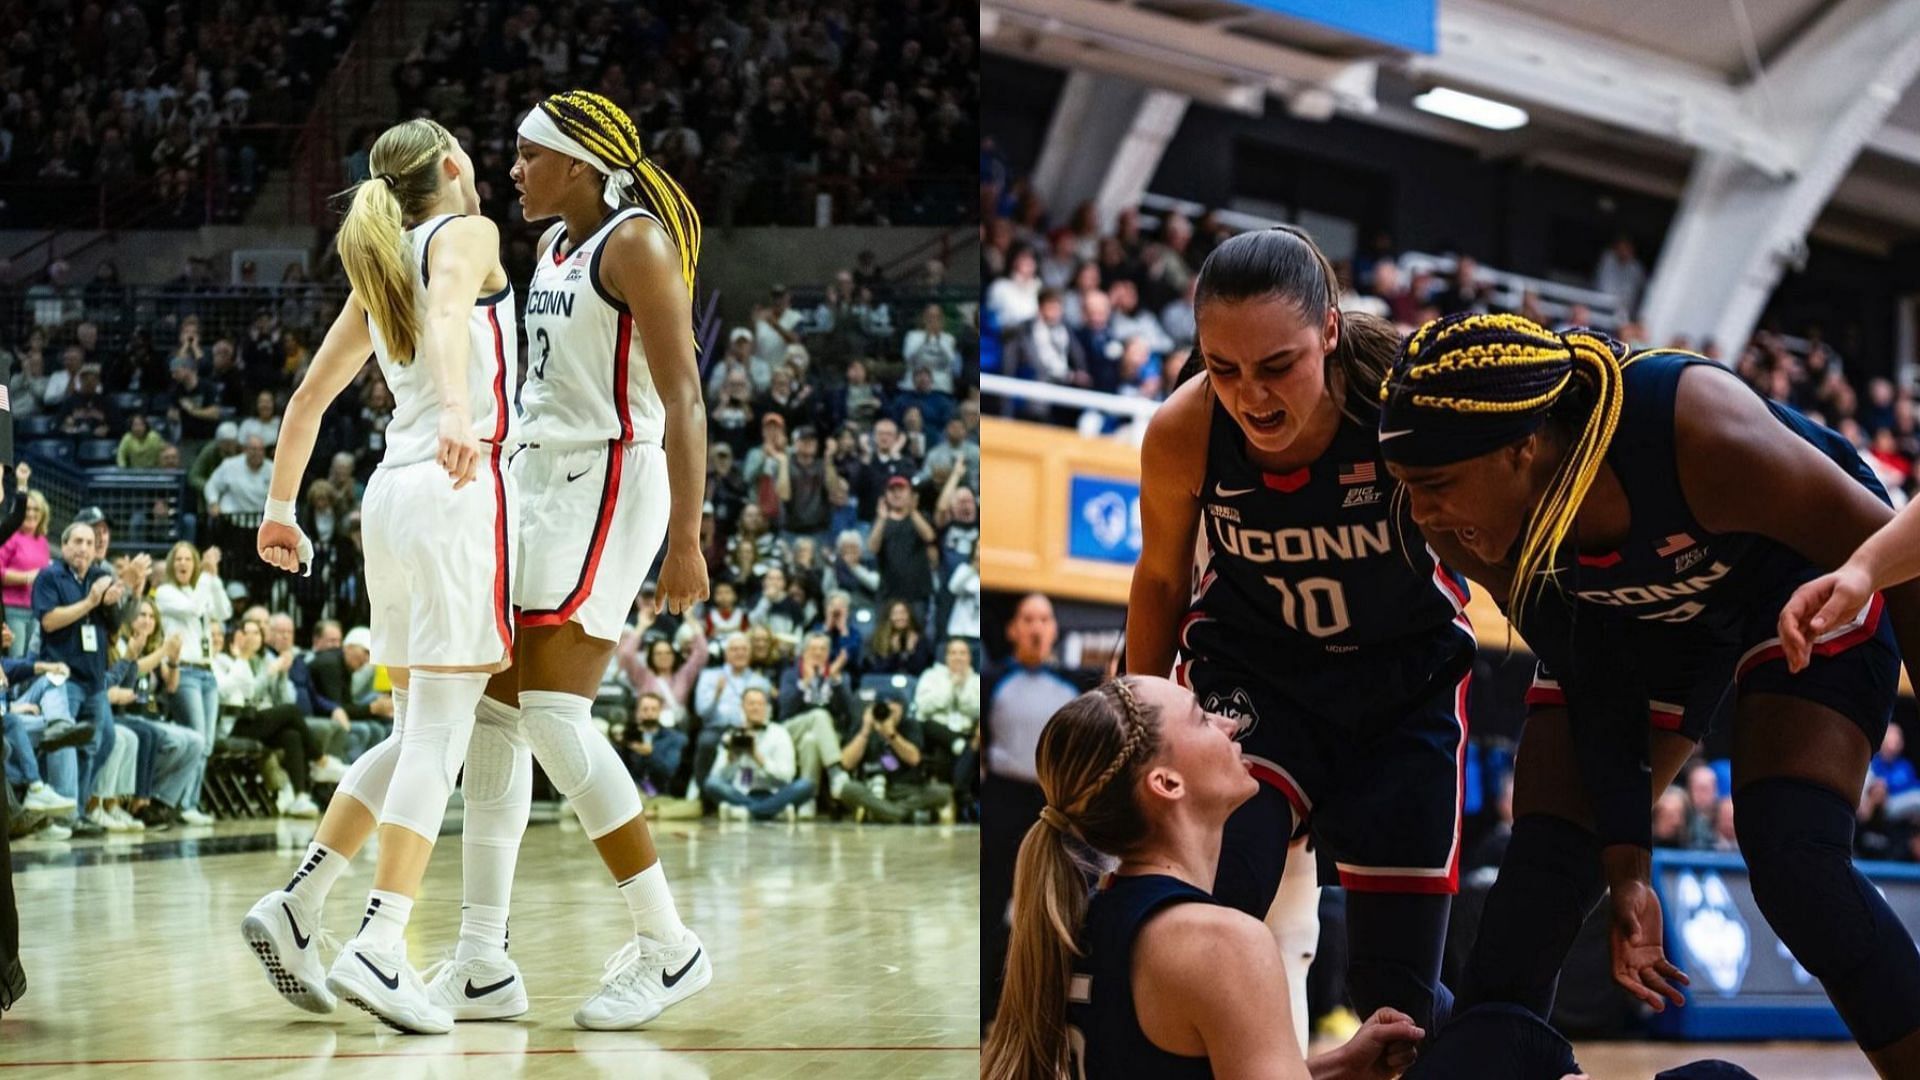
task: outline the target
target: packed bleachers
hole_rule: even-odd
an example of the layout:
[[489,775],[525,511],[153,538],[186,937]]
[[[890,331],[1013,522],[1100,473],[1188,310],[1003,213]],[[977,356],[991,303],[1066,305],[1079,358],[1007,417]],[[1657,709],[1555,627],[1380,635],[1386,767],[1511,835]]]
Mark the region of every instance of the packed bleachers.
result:
[[189,5],[148,0],[116,0],[110,3],[13,5],[0,18],[5,57],[0,66],[0,222],[33,227],[83,222],[93,226],[161,228],[237,220],[270,168],[284,161],[321,85],[350,43],[371,0],[340,0],[325,5],[276,0],[246,5]]

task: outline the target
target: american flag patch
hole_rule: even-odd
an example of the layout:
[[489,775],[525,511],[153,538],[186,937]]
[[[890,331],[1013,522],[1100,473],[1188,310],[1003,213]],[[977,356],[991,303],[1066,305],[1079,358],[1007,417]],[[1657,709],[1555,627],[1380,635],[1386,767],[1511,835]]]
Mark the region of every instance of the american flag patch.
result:
[[1338,475],[1338,482],[1344,485],[1359,484],[1369,484],[1377,482],[1377,465],[1372,460],[1345,466]]
[[1657,548],[1657,555],[1664,557],[1674,555],[1693,546],[1696,541],[1687,533],[1669,535],[1664,545]]

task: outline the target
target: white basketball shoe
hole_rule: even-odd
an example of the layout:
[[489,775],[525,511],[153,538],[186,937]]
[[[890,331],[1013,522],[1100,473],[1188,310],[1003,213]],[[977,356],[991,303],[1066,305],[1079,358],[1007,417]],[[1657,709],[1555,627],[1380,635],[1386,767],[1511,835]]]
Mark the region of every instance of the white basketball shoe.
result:
[[408,1034],[446,1034],[453,1029],[453,1016],[429,1000],[425,985],[407,960],[404,942],[387,949],[375,949],[359,937],[347,942],[327,973],[326,987],[341,999],[364,1010],[396,1030]]
[[496,961],[479,958],[451,959],[437,964],[426,972],[428,998],[432,1004],[446,1011],[457,1021],[477,1021],[507,1019],[524,1015],[528,1010],[528,998],[520,971],[511,959]]
[[292,893],[276,890],[259,899],[242,921],[242,935],[259,960],[275,990],[299,1009],[326,1015],[336,1009],[336,998],[325,984],[325,969],[321,959],[321,928],[318,913]]
[[578,1027],[595,1030],[623,1030],[641,1027],[658,1017],[665,1009],[705,988],[712,979],[711,963],[698,938],[689,930],[674,944],[636,935],[605,963],[601,989],[580,1006],[573,1017]]

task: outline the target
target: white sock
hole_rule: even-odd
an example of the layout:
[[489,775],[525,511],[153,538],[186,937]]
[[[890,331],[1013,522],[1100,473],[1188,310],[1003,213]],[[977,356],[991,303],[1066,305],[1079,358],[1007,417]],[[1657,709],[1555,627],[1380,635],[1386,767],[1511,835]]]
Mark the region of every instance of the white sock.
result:
[[370,892],[367,911],[356,938],[374,948],[383,950],[403,946],[403,933],[411,913],[412,899],[401,894],[375,889]]
[[656,863],[617,886],[630,909],[636,934],[668,942],[678,941],[686,929],[678,914],[660,862]]
[[322,907],[333,885],[348,866],[350,859],[316,841],[310,843],[300,868],[284,889],[317,911]]
[[502,963],[507,957],[508,925],[508,909],[493,905],[465,904],[462,909],[462,922],[455,956],[458,961],[479,959]]

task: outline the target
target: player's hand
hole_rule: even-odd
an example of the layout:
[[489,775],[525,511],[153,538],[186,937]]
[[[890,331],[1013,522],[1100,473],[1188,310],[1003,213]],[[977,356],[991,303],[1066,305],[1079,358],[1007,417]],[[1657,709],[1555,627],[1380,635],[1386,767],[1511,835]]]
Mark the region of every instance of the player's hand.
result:
[[1617,983],[1656,1012],[1663,1012],[1668,1001],[1682,1007],[1686,1001],[1677,986],[1690,985],[1689,977],[1669,961],[1664,952],[1661,905],[1649,882],[1635,880],[1613,884],[1611,890],[1612,913],[1610,935],[1612,975]]
[[1797,674],[1809,664],[1813,641],[1858,612],[1868,603],[1873,591],[1871,577],[1850,561],[1837,570],[1804,584],[1791,597],[1779,616],[1778,627],[1789,671]]
[[222,557],[221,549],[217,546],[210,546],[201,553],[202,569],[217,576]]
[[25,491],[29,489],[32,472],[31,466],[23,461],[15,466],[16,490]]
[[303,562],[310,568],[314,553],[311,542],[298,526],[268,521],[261,524],[257,534],[257,551],[262,561],[290,573],[300,573]]
[[1316,1077],[1345,1080],[1387,1080],[1400,1074],[1413,1064],[1419,1042],[1426,1036],[1410,1015],[1384,1006],[1367,1019],[1346,1044],[1312,1063],[1322,1069],[1314,1071]]
[[480,446],[472,431],[472,421],[465,408],[454,407],[441,409],[438,432],[438,463],[452,477],[454,490],[461,489],[474,479],[480,457]]
[[656,601],[665,605],[667,611],[677,615],[690,611],[693,605],[709,598],[709,585],[707,567],[696,546],[670,543],[656,587]]

